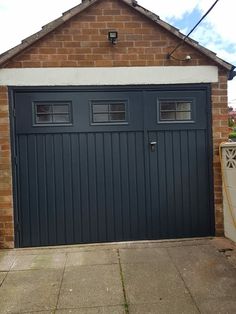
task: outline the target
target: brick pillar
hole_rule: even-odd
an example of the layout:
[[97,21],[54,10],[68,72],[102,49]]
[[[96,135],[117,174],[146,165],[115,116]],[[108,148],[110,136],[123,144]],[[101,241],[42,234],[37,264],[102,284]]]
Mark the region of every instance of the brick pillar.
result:
[[227,105],[228,107],[227,90],[227,73],[224,71],[219,71],[219,82],[212,85],[212,119],[213,141],[214,148],[213,155],[214,184],[214,192],[215,214],[215,221],[216,235],[219,236],[225,235],[224,234],[223,204],[222,185],[221,167],[219,156],[219,146],[221,142],[227,141],[228,137],[228,112]]
[[11,160],[10,130],[9,113],[8,96],[8,92],[7,87],[0,86],[0,248],[14,248],[14,235],[13,212],[13,202],[12,183]]

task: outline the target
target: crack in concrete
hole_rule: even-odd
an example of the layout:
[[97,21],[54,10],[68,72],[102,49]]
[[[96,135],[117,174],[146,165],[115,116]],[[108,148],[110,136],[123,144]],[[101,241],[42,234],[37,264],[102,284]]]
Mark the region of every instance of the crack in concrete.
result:
[[122,286],[123,291],[124,301],[125,313],[128,314],[129,314],[129,306],[127,298],[126,290],[125,289],[124,276],[122,268],[120,254],[119,249],[117,249],[117,255],[119,263],[120,274]]
[[57,309],[58,311],[58,305],[61,292],[62,285],[65,272],[67,260],[68,258],[68,253],[66,253],[65,261],[62,274],[61,281],[59,287],[58,295],[56,304],[55,309],[53,312],[54,314]]

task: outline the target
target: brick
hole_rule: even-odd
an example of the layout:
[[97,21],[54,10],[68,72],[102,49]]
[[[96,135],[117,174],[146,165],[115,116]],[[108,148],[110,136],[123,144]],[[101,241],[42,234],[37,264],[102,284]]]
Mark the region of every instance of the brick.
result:
[[121,11],[118,9],[116,10],[103,10],[103,15],[113,15],[111,16],[121,15]]
[[40,48],[39,51],[38,55],[39,54],[53,54],[57,53],[57,49],[55,48]]
[[128,66],[130,65],[130,62],[128,61],[122,60],[124,61],[117,61],[119,60],[115,61],[114,60],[113,64],[115,67]]
[[86,22],[91,21],[89,22],[96,21],[97,21],[97,17],[94,15],[83,15],[82,17],[81,15],[80,22],[85,21]]
[[1,92],[0,95],[0,100],[7,100],[8,98],[7,93],[3,92]]
[[0,189],[0,196],[8,197],[9,195],[11,198],[12,194],[12,190],[10,189]]
[[1,218],[0,216],[0,221],[3,222],[12,222],[13,220],[13,216],[2,216]]
[[[70,62],[71,60],[74,61],[77,60],[75,61],[80,60],[85,60],[86,58],[86,54],[75,54],[77,55],[72,54],[74,55],[70,55],[69,54],[68,59]],[[93,57],[94,59],[94,56]]]
[[65,54],[69,55],[75,53],[75,49],[73,48],[57,48],[56,50],[55,48],[55,53],[60,54]]
[[9,130],[9,124],[7,123],[0,125],[0,132],[4,131],[3,132],[5,131],[8,132]]
[[61,35],[58,34],[56,37],[57,39],[57,41],[72,41],[72,35],[63,35],[65,34]]
[[142,40],[142,35],[140,34],[130,34],[126,35],[126,40],[130,41],[134,41],[135,39],[135,41],[138,40],[138,41]]
[[8,242],[9,242],[9,246],[5,246],[7,247],[12,248],[14,247],[13,240],[14,242],[14,236],[12,235],[10,236],[6,236],[5,238],[7,243]]
[[59,66],[64,67],[76,67],[77,66],[77,62],[75,61],[70,61],[72,60],[68,61],[61,61],[59,64]]
[[116,18],[119,16],[111,16],[113,15],[109,16],[105,16],[101,15],[103,16],[97,16],[97,21],[100,22],[104,22],[102,21],[106,22],[116,20]]
[[43,47],[56,48],[62,47],[63,44],[62,41],[51,41],[47,40],[49,41],[44,42]]
[[106,26],[108,25],[104,22],[91,22],[89,25],[90,28],[94,28],[98,30],[99,29],[108,27]]
[[43,61],[41,62],[42,66],[43,67],[60,67],[60,62],[58,61]]
[[122,22],[132,21],[132,17],[128,15],[115,15],[114,17],[114,21],[119,22],[117,21]]
[[102,67],[112,67],[113,65],[113,61],[111,60],[99,60],[95,61],[95,66]]
[[98,35],[99,34],[99,30],[97,29],[91,29],[87,28],[89,29],[83,29],[82,32],[83,35]]
[[37,61],[22,61],[22,66],[26,68],[36,68],[41,67],[41,62]]
[[87,61],[80,60],[82,61],[78,61],[78,66],[83,67],[91,67],[95,66],[95,61],[85,60]]

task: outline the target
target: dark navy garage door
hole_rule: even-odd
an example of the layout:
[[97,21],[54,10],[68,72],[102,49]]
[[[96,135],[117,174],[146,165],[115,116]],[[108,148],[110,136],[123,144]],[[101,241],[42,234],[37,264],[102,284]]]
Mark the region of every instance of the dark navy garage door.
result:
[[208,115],[209,107],[207,86],[202,86],[139,88],[63,89],[13,89],[15,118],[14,126],[15,158],[15,212],[17,242],[20,247],[62,244],[85,243],[146,239],[159,239],[206,236],[214,234],[211,195],[211,164]]

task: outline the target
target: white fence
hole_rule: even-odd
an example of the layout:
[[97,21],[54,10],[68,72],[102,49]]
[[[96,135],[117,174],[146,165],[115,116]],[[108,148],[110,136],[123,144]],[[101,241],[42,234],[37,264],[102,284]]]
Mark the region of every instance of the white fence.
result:
[[223,188],[224,210],[224,220],[225,236],[230,239],[236,242],[236,143],[225,143],[221,145],[222,161],[222,168]]

